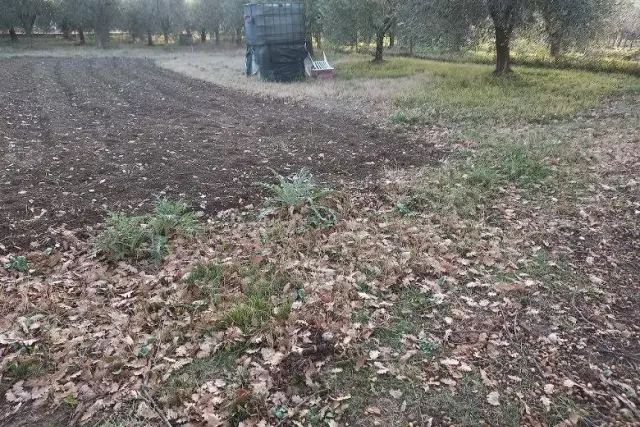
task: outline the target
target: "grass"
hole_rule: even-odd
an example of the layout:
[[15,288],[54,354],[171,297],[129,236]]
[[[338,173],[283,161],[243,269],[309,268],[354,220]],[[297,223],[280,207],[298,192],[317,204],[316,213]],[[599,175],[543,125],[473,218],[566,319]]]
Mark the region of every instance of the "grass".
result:
[[44,375],[46,372],[45,364],[41,357],[29,356],[11,363],[6,367],[6,375],[16,380],[25,380],[32,377],[36,377]]
[[270,326],[272,320],[286,320],[290,315],[292,304],[292,297],[283,298],[282,292],[288,281],[288,277],[277,270],[274,265],[269,265],[265,270],[257,265],[249,265],[240,273],[243,278],[244,287],[242,295],[230,304],[222,308],[222,314],[216,327],[223,329],[233,326],[238,327],[247,333],[266,328]]
[[[561,140],[514,140],[494,136],[487,139],[474,150],[464,151],[450,162],[435,168],[426,169],[420,183],[412,187],[404,198],[397,201],[396,210],[400,213],[406,215],[422,211],[455,212],[462,217],[473,217],[485,213],[491,202],[508,186],[514,187],[524,195],[531,195],[547,191],[559,191],[564,188],[557,181],[569,183],[571,172],[580,161],[579,155],[571,153],[573,149],[569,144]],[[572,179],[579,179],[573,175]]]
[[469,121],[474,122],[490,120],[496,122],[532,121],[536,122],[567,117],[589,108],[596,107],[604,97],[616,94],[640,91],[640,77],[572,70],[561,70],[517,67],[515,73],[509,76],[497,77],[492,75],[492,66],[444,62],[399,57],[389,59],[382,64],[374,64],[366,59],[354,59],[342,64],[336,76],[340,79],[351,79],[364,78],[385,79],[416,76],[409,90],[399,93],[394,98],[394,103],[401,110],[392,119],[398,121],[413,117],[412,122],[418,117],[424,120],[441,120],[447,122]]
[[198,263],[193,269],[185,281],[187,284],[197,286],[199,290],[200,297],[216,304],[219,302],[221,288],[223,284],[223,270],[221,265],[216,263],[204,264]]
[[169,377],[162,385],[159,395],[159,400],[170,405],[177,404],[183,401],[190,399],[191,395],[204,383],[211,380],[228,378],[234,375],[236,368],[236,359],[240,357],[247,349],[247,344],[239,344],[234,346],[223,348],[218,351],[210,357],[198,358],[191,363]]
[[170,238],[176,235],[191,236],[196,234],[198,227],[195,215],[185,203],[172,201],[162,198],[155,200],[153,213],[135,216],[127,215],[123,213],[111,213],[106,222],[105,231],[95,239],[94,245],[97,251],[105,254],[112,260],[151,258],[159,264],[168,251],[167,243]]
[[[427,425],[429,417],[445,425],[455,425],[469,427],[488,425],[519,426],[521,422],[520,407],[509,402],[502,402],[501,407],[493,407],[486,402],[486,397],[490,390],[484,386],[478,374],[469,372],[460,381],[456,391],[425,391],[416,375],[420,373],[420,367],[405,365],[401,368],[403,375],[402,379],[392,375],[376,375],[371,368],[363,368],[358,371],[351,365],[344,365],[339,372],[328,375],[325,380],[328,388],[335,391],[337,396],[350,395],[350,398],[334,409],[334,413],[329,414],[343,423],[354,426],[373,425],[373,417],[367,416],[367,408],[376,407],[381,411],[378,421],[382,424],[392,426]],[[392,390],[401,391],[401,398],[393,399],[388,393]]]
[[[421,289],[414,287],[404,287],[399,289],[394,293],[399,297],[390,313],[391,317],[388,324],[376,328],[372,336],[379,342],[380,346],[393,348],[399,351],[403,350],[405,346],[405,335],[411,335],[417,337],[420,333],[424,326],[424,319],[420,316],[432,308],[434,304],[431,293],[423,293]],[[431,342],[425,339],[423,346],[425,355],[431,356],[437,353],[439,345],[435,342]]]

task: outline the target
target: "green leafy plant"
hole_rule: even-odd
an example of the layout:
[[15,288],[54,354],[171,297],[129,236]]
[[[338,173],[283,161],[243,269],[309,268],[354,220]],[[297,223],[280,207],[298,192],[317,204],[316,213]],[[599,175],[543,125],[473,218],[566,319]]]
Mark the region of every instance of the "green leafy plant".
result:
[[4,264],[4,268],[8,270],[13,270],[23,272],[27,272],[29,269],[29,265],[28,261],[26,257],[22,255],[20,255],[10,258],[9,262]]
[[65,397],[64,402],[64,403],[70,406],[74,407],[81,403],[79,399],[74,395],[72,393]]
[[267,200],[267,206],[259,214],[260,218],[285,210],[292,212],[300,212],[306,214],[309,228],[324,228],[332,226],[337,222],[338,216],[337,211],[326,204],[328,197],[335,193],[332,190],[319,186],[308,169],[304,169],[285,177],[273,171],[278,182],[271,184],[259,184],[271,194]]
[[107,219],[105,231],[95,240],[94,245],[98,251],[104,253],[110,258],[117,261],[128,258],[151,258],[157,263],[161,262],[168,253],[168,240],[175,235],[194,236],[198,230],[197,220],[194,213],[190,211],[188,205],[180,201],[176,202],[163,198],[159,198],[155,201],[153,213],[135,216],[127,215],[123,213],[111,213]]

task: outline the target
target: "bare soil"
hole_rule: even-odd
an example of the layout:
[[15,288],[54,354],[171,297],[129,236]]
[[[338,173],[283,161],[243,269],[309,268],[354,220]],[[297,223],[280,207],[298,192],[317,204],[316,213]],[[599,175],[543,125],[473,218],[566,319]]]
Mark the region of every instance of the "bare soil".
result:
[[228,208],[258,202],[260,195],[254,183],[271,180],[271,168],[283,174],[305,167],[311,168],[322,180],[334,183],[370,183],[386,168],[420,166],[431,161],[435,150],[431,141],[415,143],[406,134],[390,133],[356,119],[280,99],[269,99],[238,92],[158,68],[149,60],[111,57],[79,58],[22,57],[3,60],[0,82],[0,229],[0,252],[51,245],[48,227],[63,225],[72,228],[100,222],[108,210],[135,211],[160,194],[183,198],[209,214]]

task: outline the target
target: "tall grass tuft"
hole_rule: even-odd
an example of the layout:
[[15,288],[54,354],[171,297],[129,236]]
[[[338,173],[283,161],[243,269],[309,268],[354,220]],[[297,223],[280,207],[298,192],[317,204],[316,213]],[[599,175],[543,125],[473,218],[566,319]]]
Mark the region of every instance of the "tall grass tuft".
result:
[[153,213],[135,216],[127,215],[123,213],[111,213],[107,219],[104,232],[95,239],[94,244],[96,250],[113,260],[151,258],[157,263],[161,262],[168,252],[167,241],[175,235],[194,236],[198,228],[197,220],[194,213],[190,211],[188,205],[181,201],[175,202],[162,197],[155,200]]

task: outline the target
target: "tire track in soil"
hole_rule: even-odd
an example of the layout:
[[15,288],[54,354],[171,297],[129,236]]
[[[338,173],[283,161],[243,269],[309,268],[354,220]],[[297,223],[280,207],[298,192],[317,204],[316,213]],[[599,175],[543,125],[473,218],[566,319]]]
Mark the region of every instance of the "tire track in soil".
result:
[[[63,225],[73,228],[100,222],[108,210],[136,211],[145,207],[159,193],[182,197],[210,214],[227,208],[258,201],[260,196],[254,183],[271,179],[270,167],[284,173],[308,166],[325,182],[372,182],[385,167],[420,166],[436,158],[435,141],[411,142],[405,135],[387,132],[345,116],[329,113],[301,104],[249,95],[183,76],[157,67],[147,60],[122,58],[9,58],[3,65],[5,77],[0,83],[3,147],[7,147],[0,160],[0,242],[8,251],[13,247],[48,246],[53,243],[48,227]],[[34,219],[44,208],[47,212],[42,217]],[[27,125],[15,126],[21,120]]]

